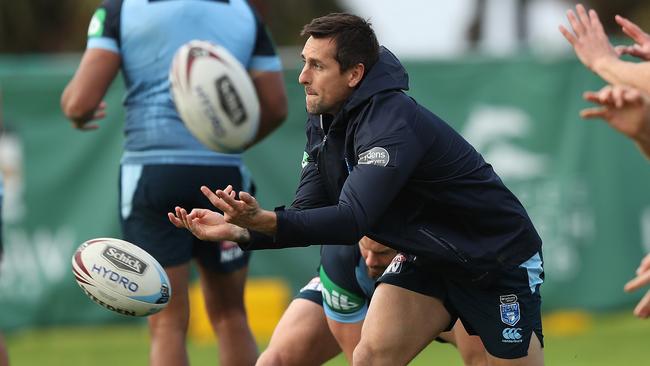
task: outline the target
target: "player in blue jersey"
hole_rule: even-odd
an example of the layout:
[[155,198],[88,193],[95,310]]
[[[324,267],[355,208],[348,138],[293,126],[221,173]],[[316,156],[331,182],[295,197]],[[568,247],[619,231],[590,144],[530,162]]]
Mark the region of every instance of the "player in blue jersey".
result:
[[399,60],[387,49],[379,46],[373,30],[365,20],[351,14],[331,14],[313,20],[303,28],[303,35],[308,36],[302,51],[304,65],[298,80],[305,89],[308,117],[306,128],[307,139],[303,170],[294,201],[289,209],[263,210],[251,194],[235,190],[231,185],[214,191],[202,186],[202,191],[223,214],[201,210],[188,213],[179,206],[169,220],[179,220],[200,238],[235,240],[245,250],[272,249],[319,244],[356,244],[363,235],[389,245],[400,252],[379,279],[353,357],[354,365],[387,365],[406,364],[439,334],[461,319],[469,334],[480,336],[492,365],[540,365],[544,364],[540,288],[544,278],[541,239],[523,206],[479,153],[444,121],[407,95],[408,75]]
[[287,102],[280,62],[266,28],[246,0],[209,0],[203,1],[181,0],[104,0],[90,22],[87,47],[76,73],[63,92],[61,103],[63,111],[77,130],[92,130],[99,126],[92,121],[105,116],[106,104],[101,100],[120,69],[127,88],[124,103],[126,109],[125,142],[120,175],[121,221],[124,239],[137,244],[155,257],[166,268],[174,292],[169,305],[164,311],[148,318],[151,335],[151,365],[186,365],[188,361],[185,344],[189,318],[188,287],[191,260],[196,258],[207,311],[213,328],[218,335],[220,365],[252,365],[258,353],[247,322],[243,301],[243,292],[249,257],[231,242],[223,241],[217,246],[203,242],[176,228],[167,221],[165,214],[180,201],[191,207],[205,207],[210,203],[197,192],[201,184],[223,185],[232,181],[240,189],[251,189],[252,183],[239,154],[221,154],[208,150],[193,137],[180,120],[170,96],[168,74],[173,55],[179,47],[193,39],[205,40],[224,46],[248,69],[257,91],[261,107],[260,127],[255,141],[259,141],[280,125],[287,113]]
[[[257,366],[320,365],[343,351],[348,361],[352,364],[352,353],[359,340],[363,323],[374,289],[375,281],[385,270],[398,252],[364,236],[357,246],[322,246],[321,251],[321,264],[318,277],[313,278],[307,285],[302,288],[283,315],[274,332],[268,347],[259,358]],[[457,346],[465,365],[486,365],[485,349],[478,337],[468,335],[459,320],[451,331],[442,333],[439,340],[452,343]]]

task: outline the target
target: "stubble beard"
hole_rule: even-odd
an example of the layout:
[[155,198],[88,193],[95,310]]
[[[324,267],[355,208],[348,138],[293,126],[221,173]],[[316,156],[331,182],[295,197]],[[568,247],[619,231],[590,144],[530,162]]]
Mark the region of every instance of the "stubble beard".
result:
[[320,102],[321,101],[309,101],[307,96],[306,99],[306,108],[309,114],[322,114],[327,113],[325,109]]

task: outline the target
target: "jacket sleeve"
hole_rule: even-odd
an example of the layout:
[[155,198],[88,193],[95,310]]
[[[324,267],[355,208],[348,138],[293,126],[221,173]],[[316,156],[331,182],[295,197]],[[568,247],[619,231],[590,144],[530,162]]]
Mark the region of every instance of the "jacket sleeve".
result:
[[[300,179],[298,187],[296,191],[294,200],[291,205],[287,210],[292,211],[303,210],[312,208],[325,206],[329,204],[326,190],[315,163],[318,146],[321,142],[321,137],[319,133],[317,124],[312,120],[308,120],[306,129],[307,141],[301,165],[302,167]],[[249,243],[240,244],[240,247],[245,250],[262,249],[269,249],[282,247],[272,237],[251,231],[251,239]],[[281,207],[276,209],[277,213],[283,212],[285,208]],[[306,246],[312,243],[306,243],[294,246]]]
[[389,208],[394,202],[415,170],[435,138],[424,122],[419,120],[418,106],[414,103],[402,102],[397,105],[379,100],[368,107],[368,113],[355,132],[354,145],[356,163],[345,182],[340,195],[338,204],[328,206],[297,211],[290,210],[277,212],[277,228],[275,240],[281,247],[298,246],[316,244],[355,244]]

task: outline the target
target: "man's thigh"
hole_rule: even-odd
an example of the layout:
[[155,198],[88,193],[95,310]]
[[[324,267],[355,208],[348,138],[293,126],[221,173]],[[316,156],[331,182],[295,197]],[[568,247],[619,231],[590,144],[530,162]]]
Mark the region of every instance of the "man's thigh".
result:
[[444,330],[448,330],[454,320],[444,305],[445,291],[441,277],[421,272],[406,255],[398,254],[385,272],[378,280],[379,284],[374,293],[362,330],[360,345],[360,355],[372,354],[372,364],[406,364]]
[[268,347],[258,362],[258,365],[321,365],[341,352],[340,349],[329,329],[322,306],[313,301],[298,297],[292,301],[280,320],[274,331]]
[[407,364],[443,330],[449,326],[450,317],[441,300],[386,283],[381,283],[375,291],[362,330],[360,343],[375,355],[372,364],[393,365]]

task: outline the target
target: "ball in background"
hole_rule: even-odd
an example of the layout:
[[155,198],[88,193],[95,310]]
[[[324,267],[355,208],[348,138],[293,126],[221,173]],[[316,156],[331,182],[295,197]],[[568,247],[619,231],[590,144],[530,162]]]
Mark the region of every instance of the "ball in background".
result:
[[205,41],[194,40],[180,47],[174,56],[169,75],[172,96],[179,115],[192,134],[209,149],[224,153],[240,153],[253,141],[259,127],[260,109],[259,102],[253,82],[244,66],[224,47]]

